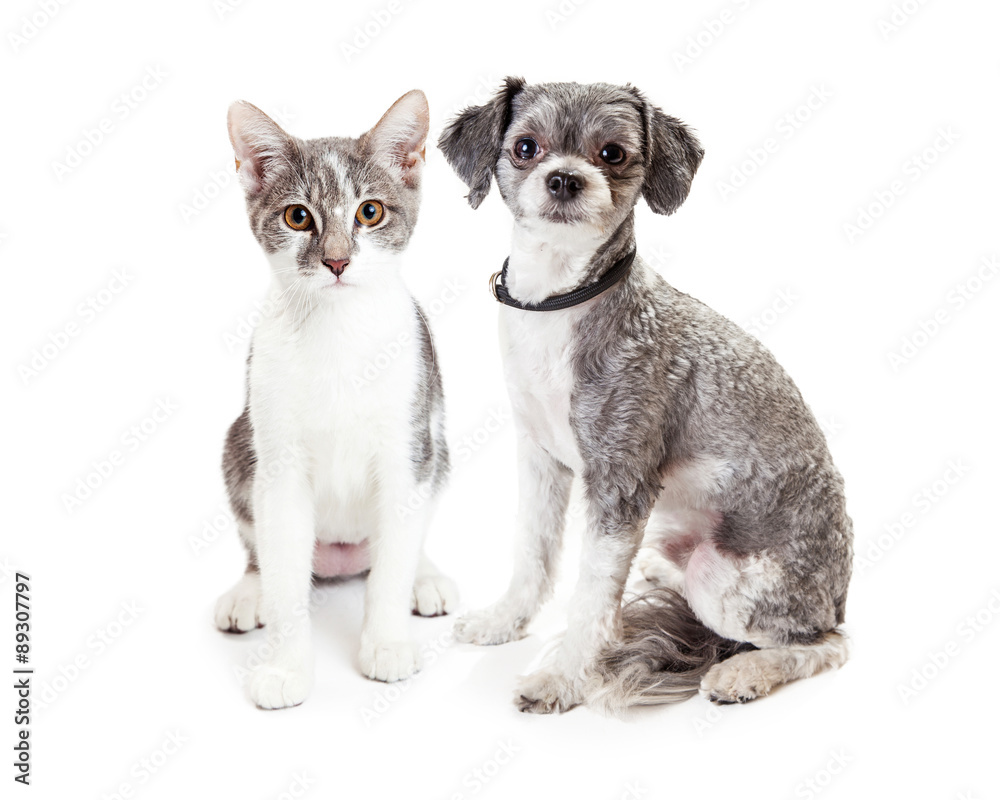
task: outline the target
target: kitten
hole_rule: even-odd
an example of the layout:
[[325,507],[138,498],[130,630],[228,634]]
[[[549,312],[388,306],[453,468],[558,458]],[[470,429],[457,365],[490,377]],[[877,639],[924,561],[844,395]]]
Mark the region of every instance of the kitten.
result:
[[446,613],[457,604],[456,587],[421,554],[426,528],[448,472],[442,385],[429,329],[420,308],[400,277],[400,261],[415,225],[429,116],[425,94],[415,90],[401,97],[372,129],[358,138],[299,139],[289,135],[255,106],[240,101],[229,108],[228,125],[252,230],[273,268],[272,295],[254,334],[248,366],[246,408],[229,429],[222,463],[230,500],[249,559],[244,577],[218,601],[214,618],[220,629],[242,633],[265,623],[274,655],[251,676],[250,697],[262,708],[292,707],[306,699],[313,681],[308,606],[312,578],[369,573],[360,651],[360,670],[371,679],[391,681],[407,678],[420,667],[418,653],[407,632],[410,611],[426,617]]

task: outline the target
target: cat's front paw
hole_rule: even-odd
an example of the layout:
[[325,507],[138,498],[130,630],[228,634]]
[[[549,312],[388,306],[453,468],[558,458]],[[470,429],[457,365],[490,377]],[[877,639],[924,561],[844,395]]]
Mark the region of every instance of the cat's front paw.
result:
[[445,615],[454,610],[458,602],[458,594],[456,586],[452,580],[442,575],[430,575],[417,578],[414,584],[411,600],[411,607],[414,614],[426,617]]
[[515,692],[515,704],[520,711],[539,714],[562,713],[571,709],[583,702],[584,698],[582,681],[567,676],[558,672],[541,669],[521,679]]
[[260,612],[260,604],[261,593],[259,572],[247,572],[235,586],[219,598],[216,605],[214,617],[216,626],[221,630],[228,632],[243,633],[263,625]]
[[458,641],[480,645],[496,645],[518,640],[524,637],[527,622],[525,618],[516,616],[496,607],[492,607],[481,611],[471,613],[459,619],[454,626],[454,635]]
[[421,664],[420,657],[415,645],[410,642],[381,642],[362,645],[359,659],[362,673],[370,679],[386,682],[393,682],[408,679],[419,671]]
[[251,677],[250,688],[251,699],[261,709],[278,709],[299,705],[306,699],[311,690],[313,681],[312,670],[304,666],[292,668],[269,664],[263,664],[255,670]]

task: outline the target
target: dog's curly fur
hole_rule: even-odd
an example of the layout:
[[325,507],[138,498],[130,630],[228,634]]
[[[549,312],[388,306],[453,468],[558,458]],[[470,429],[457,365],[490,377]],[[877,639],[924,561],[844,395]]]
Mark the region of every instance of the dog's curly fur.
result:
[[[551,589],[553,553],[558,552],[569,480],[582,478],[588,510],[580,583],[572,604],[568,630],[551,664],[522,683],[517,705],[531,711],[564,710],[586,701],[607,708],[681,699],[699,690],[715,702],[746,702],[789,680],[842,664],[848,651],[841,632],[852,560],[852,530],[841,477],[832,461],[823,433],[795,385],[762,344],[710,308],[673,288],[637,257],[629,276],[605,293],[577,307],[544,313],[501,307],[501,333],[505,370],[519,436],[521,503],[519,556],[510,590],[496,605],[459,625],[461,639],[496,642],[518,637]],[[443,133],[439,146],[470,188],[469,203],[478,206],[495,178],[515,223],[506,285],[514,298],[530,302],[593,282],[634,247],[634,206],[641,196],[656,213],[671,214],[684,201],[704,153],[693,131],[662,112],[631,86],[560,84],[531,85],[509,78],[490,103],[465,110]],[[620,607],[632,559],[643,542],[648,549],[648,574],[667,588]],[[574,176],[574,193],[559,192],[556,174]]]

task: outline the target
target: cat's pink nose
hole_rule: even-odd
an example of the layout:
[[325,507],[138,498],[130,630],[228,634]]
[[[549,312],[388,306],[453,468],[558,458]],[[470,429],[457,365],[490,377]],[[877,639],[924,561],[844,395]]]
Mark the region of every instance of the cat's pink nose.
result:
[[342,275],[349,263],[348,259],[340,260],[323,259],[323,262],[331,271],[334,275],[338,277]]

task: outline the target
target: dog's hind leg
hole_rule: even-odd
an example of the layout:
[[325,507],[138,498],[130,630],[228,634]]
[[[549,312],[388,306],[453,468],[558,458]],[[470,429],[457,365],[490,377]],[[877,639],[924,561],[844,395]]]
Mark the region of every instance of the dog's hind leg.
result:
[[744,703],[767,694],[775,687],[793,680],[810,677],[829,669],[840,668],[848,659],[848,643],[846,637],[836,629],[821,635],[819,640],[811,644],[780,646],[739,653],[712,667],[702,680],[700,694],[716,704]]
[[781,684],[842,666],[848,658],[848,639],[835,627],[843,621],[843,601],[817,570],[810,579],[795,581],[781,562],[762,554],[741,557],[724,554],[713,542],[705,541],[692,554],[685,573],[687,599],[698,617],[715,632],[734,641],[751,643],[759,649],[737,654],[713,666],[701,681],[700,694],[716,703],[743,703],[765,695]]
[[650,547],[645,540],[636,557],[633,567],[645,580],[658,587],[669,588],[683,595],[684,589],[684,575],[682,570],[660,553],[656,547]]

